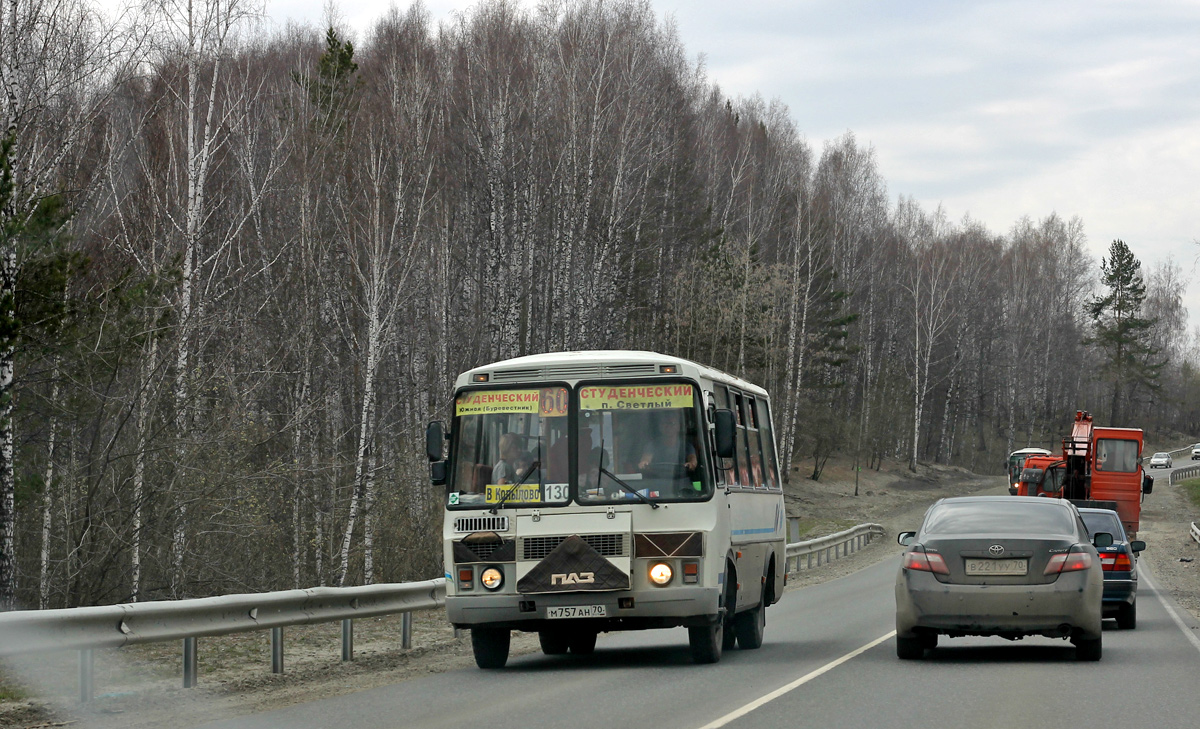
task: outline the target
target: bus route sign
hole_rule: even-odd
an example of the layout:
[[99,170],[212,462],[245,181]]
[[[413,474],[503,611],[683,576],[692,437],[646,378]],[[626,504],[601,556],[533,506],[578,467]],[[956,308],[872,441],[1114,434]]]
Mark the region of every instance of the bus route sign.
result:
[[685,409],[693,406],[693,389],[691,384],[668,384],[664,385],[602,386],[585,387],[580,390],[580,407],[584,410],[635,410],[658,409]]

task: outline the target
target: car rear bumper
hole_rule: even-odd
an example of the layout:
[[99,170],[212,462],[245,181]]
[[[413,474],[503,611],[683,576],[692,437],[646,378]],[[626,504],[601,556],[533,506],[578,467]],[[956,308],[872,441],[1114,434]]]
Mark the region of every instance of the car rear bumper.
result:
[[1102,582],[1083,572],[1061,575],[1055,583],[1043,585],[957,585],[938,582],[931,573],[901,570],[896,585],[896,628],[899,635],[908,637],[925,631],[951,635],[997,635],[1014,638],[1030,635],[1100,637],[1102,627]]
[[1137,581],[1132,579],[1104,579],[1103,602],[1105,614],[1115,612],[1121,604],[1133,604],[1136,598]]

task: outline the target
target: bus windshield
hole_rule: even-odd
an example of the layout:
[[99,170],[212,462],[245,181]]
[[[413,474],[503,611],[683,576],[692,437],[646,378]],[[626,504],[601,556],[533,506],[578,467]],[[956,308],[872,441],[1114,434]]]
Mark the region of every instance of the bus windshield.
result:
[[696,387],[685,383],[666,383],[641,384],[625,382],[589,383],[579,388],[580,453],[577,478],[580,503],[650,500],[702,500],[711,496],[712,480],[702,440]]
[[564,386],[463,391],[456,399],[452,451],[454,461],[446,504],[451,507],[474,507],[567,504],[570,498],[567,452],[568,437],[569,391]]

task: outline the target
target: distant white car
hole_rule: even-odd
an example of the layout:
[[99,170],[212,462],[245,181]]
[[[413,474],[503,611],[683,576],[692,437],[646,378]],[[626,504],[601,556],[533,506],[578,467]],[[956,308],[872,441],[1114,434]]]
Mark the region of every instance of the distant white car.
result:
[[1193,445],[1191,453],[1191,460],[1200,460],[1200,443]]
[[1150,460],[1150,468],[1164,467],[1165,468],[1172,468],[1173,463],[1172,458],[1169,453],[1159,452],[1153,455]]

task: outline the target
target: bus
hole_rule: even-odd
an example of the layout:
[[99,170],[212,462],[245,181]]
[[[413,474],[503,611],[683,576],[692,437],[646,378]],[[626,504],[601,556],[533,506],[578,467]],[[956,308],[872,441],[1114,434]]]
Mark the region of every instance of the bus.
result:
[[786,577],[784,501],[768,392],[742,379],[681,358],[634,350],[537,354],[490,364],[464,372],[456,381],[451,423],[430,422],[425,436],[433,484],[446,487],[443,532],[447,614],[455,628],[470,629],[475,661],[480,668],[502,668],[508,660],[511,631],[536,632],[545,655],[593,653],[599,632],[685,627],[694,663],[715,663],[730,648],[757,649],[763,641],[766,608],[781,598]]
[[1032,456],[1051,456],[1051,451],[1040,448],[1025,448],[1011,452],[1006,461],[1006,468],[1008,475],[1009,491],[1010,495],[1017,495],[1021,476],[1026,459]]

